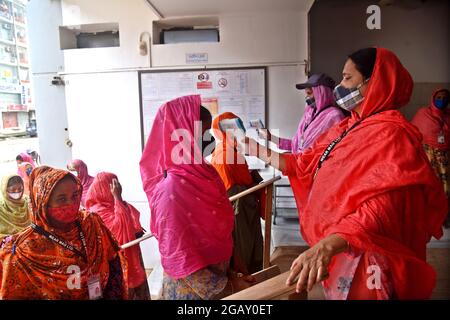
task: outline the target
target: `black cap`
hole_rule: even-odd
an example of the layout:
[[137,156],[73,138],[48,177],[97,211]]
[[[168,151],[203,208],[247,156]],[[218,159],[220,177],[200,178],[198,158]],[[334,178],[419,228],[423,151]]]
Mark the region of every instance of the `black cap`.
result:
[[304,83],[298,84],[296,86],[297,89],[301,90],[322,85],[328,87],[332,89],[334,89],[335,85],[335,81],[330,77],[323,73],[319,73],[321,74],[314,74],[309,77],[308,81]]

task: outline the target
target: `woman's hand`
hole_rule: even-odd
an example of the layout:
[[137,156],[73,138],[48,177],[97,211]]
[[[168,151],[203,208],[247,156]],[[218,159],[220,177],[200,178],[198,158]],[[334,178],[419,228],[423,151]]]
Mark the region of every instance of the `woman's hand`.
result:
[[111,192],[115,199],[120,200],[118,201],[123,201],[122,198],[121,193],[122,195],[122,188],[120,184],[117,179],[113,179],[111,184],[110,187]]
[[297,277],[298,277],[296,288],[296,292],[299,293],[304,290],[311,291],[315,283],[318,283],[324,280],[328,277],[328,267],[331,261],[331,258],[338,253],[343,252],[348,246],[347,242],[338,235],[332,235],[317,243],[317,244],[301,254],[299,256],[292,264],[291,268],[291,272],[287,280],[287,285],[292,285]]

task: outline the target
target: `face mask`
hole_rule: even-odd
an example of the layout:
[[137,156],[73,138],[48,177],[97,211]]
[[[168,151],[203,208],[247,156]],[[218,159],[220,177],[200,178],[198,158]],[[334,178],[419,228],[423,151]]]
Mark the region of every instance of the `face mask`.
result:
[[351,89],[346,88],[341,85],[336,86],[334,90],[334,94],[337,104],[342,108],[348,111],[352,110],[360,103],[365,99],[361,94],[360,89],[364,84],[368,82],[370,78],[369,78],[355,88],[349,88]]
[[54,221],[55,220],[61,223],[71,223],[77,220],[78,217],[79,205],[78,203],[74,204],[60,207],[48,207],[47,210],[48,213]]
[[443,109],[447,107],[448,103],[448,99],[435,99],[434,102],[435,106],[439,109]]
[[315,98],[308,97],[307,96],[305,100],[307,105],[311,107],[315,107],[316,105],[316,103]]
[[33,169],[34,168],[27,168],[26,171],[27,176],[30,176]]
[[23,192],[11,193],[8,192],[8,196],[12,199],[14,200],[18,200],[22,198]]

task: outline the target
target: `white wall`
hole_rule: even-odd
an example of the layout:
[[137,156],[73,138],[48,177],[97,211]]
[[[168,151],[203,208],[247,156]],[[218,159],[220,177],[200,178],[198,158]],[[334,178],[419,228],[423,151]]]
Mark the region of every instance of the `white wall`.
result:
[[[116,173],[123,185],[124,198],[141,210],[141,222],[145,229],[149,229],[149,210],[139,174],[139,162],[141,154],[141,142],[138,77],[137,71],[119,71],[119,69],[148,67],[149,58],[138,55],[138,38],[142,31],[151,31],[152,21],[156,18],[144,1],[140,0],[125,0],[62,0],[63,25],[118,22],[120,26],[120,48],[78,49],[64,51],[65,62],[66,96],[69,126],[73,143],[73,158],[82,158],[88,165],[91,173],[107,170]],[[218,65],[251,64],[263,65],[272,64],[268,69],[269,128],[281,128],[281,134],[292,135],[295,131],[302,113],[303,98],[294,86],[296,82],[305,79],[303,67],[291,63],[307,59],[307,13],[286,12],[270,14],[266,13],[219,17],[222,43],[218,44],[184,44],[164,46],[153,46],[153,66],[174,67],[185,64],[185,54],[191,52],[208,52],[210,64]],[[153,267],[159,258],[155,240],[143,242],[144,261],[147,267]]]
[[207,52],[209,64],[261,63],[302,61],[307,55],[306,39],[307,33],[306,14],[299,12],[277,12],[273,13],[262,13],[227,15],[219,16],[220,43],[177,44],[157,45],[152,46],[153,54],[153,67],[185,65],[185,53]]
[[[369,16],[366,12],[367,7],[375,2],[370,0],[342,0],[338,2],[333,0],[323,0],[314,3],[310,12],[312,70],[316,72],[328,72],[337,79],[341,78],[342,68],[348,54],[359,49],[371,46],[378,46],[385,47],[395,52],[404,65],[409,71],[416,82],[450,82],[449,63],[450,49],[449,45],[450,33],[449,11],[450,5],[447,0],[434,0],[423,2],[419,0],[397,1],[391,6],[381,6],[381,30],[369,30],[366,26],[366,21]],[[402,2],[404,6],[399,6]]]
[[139,42],[139,37],[142,32],[151,32],[152,28],[152,21],[157,18],[150,9],[148,5],[142,0],[62,0],[63,24],[67,26],[83,24],[104,23],[119,23],[120,47],[108,48],[84,49],[76,49],[64,50],[65,64],[65,72],[73,72],[77,73],[85,71],[106,70],[128,68],[149,67],[150,60],[148,56],[140,56],[138,48]]
[[62,22],[61,2],[52,0],[30,1],[27,8],[28,34],[30,45],[30,59],[31,63],[33,96],[35,104],[40,156],[43,163],[56,167],[64,168],[71,158],[71,150],[65,143],[69,136],[67,121],[64,88],[51,85],[51,80],[63,69],[64,59],[59,47],[58,27]]
[[[141,225],[149,231],[149,209],[146,197],[142,187],[139,170],[139,162],[141,155],[141,139],[139,109],[139,98],[137,94],[138,82],[137,72],[116,72],[104,74],[74,74],[66,76],[66,94],[69,125],[71,129],[71,139],[73,143],[73,157],[83,159],[88,165],[90,174],[94,175],[102,170],[115,173],[118,177],[123,189],[123,198],[134,205],[141,213]],[[157,242],[153,239],[145,241],[141,244],[144,254],[144,261],[147,266],[153,266],[159,259],[157,252]]]

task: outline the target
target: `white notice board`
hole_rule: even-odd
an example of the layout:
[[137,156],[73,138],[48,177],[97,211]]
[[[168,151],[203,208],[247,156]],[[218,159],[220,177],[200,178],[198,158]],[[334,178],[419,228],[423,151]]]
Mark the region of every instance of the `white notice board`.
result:
[[[150,133],[155,116],[160,106],[166,102],[178,97],[193,94],[200,94],[202,99],[202,105],[209,109],[213,117],[224,112],[233,112],[243,120],[245,127],[249,129],[249,120],[260,119],[266,125],[266,67],[254,67],[250,68],[207,69],[139,71],[141,114],[142,145],[144,146]],[[259,168],[264,167],[263,163],[249,158],[249,164],[251,168]],[[254,133],[250,130],[247,134],[254,137]]]

